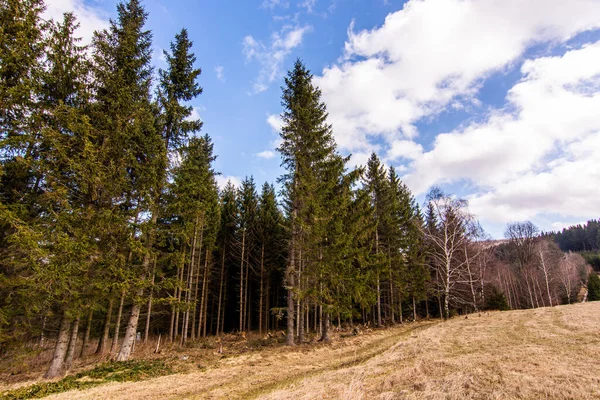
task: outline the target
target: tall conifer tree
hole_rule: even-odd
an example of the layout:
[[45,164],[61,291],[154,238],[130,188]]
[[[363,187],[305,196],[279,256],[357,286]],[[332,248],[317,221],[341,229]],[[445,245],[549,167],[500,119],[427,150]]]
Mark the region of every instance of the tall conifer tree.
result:
[[287,293],[287,345],[294,345],[295,299],[300,300],[301,290],[300,271],[311,261],[315,263],[320,258],[318,242],[323,238],[318,226],[322,224],[330,210],[325,207],[324,199],[331,193],[339,179],[339,175],[343,170],[343,159],[337,154],[331,126],[327,122],[326,106],[321,100],[321,91],[312,84],[312,75],[300,60],[297,60],[285,79],[282,97],[282,105],[284,109],[282,116],[284,124],[281,131],[282,143],[278,150],[282,156],[282,165],[287,171],[280,179],[284,186],[290,233],[289,250],[285,276]]

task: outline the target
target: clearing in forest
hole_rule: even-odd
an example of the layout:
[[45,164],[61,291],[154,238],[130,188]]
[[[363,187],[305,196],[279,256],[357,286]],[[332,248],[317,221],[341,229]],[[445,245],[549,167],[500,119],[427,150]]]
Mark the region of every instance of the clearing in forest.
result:
[[290,348],[270,348],[233,357],[226,357],[198,371],[159,377],[139,382],[105,384],[83,391],[73,391],[52,395],[48,399],[205,399],[257,398],[270,399],[474,399],[486,398],[501,399],[525,398],[582,399],[600,398],[600,377],[597,373],[597,350],[600,345],[600,301],[566,306],[528,310],[474,314],[444,322],[419,322],[339,339],[330,344],[306,345]]

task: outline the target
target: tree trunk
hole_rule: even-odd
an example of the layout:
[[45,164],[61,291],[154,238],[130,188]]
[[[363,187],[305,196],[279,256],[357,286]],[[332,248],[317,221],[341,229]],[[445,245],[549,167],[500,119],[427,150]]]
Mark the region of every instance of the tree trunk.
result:
[[245,227],[242,231],[242,247],[240,267],[240,286],[239,309],[239,333],[243,332],[244,312],[244,272],[245,240],[246,232]]
[[47,316],[45,313],[42,319],[42,325],[40,333],[40,339],[39,344],[40,348],[43,348],[45,343],[45,332],[46,326]]
[[445,314],[444,318],[447,319],[449,318],[449,307],[450,279],[450,272],[451,270],[450,259],[446,259],[446,270],[444,271],[446,275],[445,277],[444,288],[445,293],[444,294],[444,308]]
[[[139,288],[136,292],[130,314],[124,338],[118,355],[117,356],[117,361],[127,361],[132,353],[136,338],[139,317],[140,313],[141,305],[138,301],[138,299],[143,297],[143,288]],[[156,210],[152,211],[151,228],[146,245],[146,252],[144,255],[142,263],[142,272],[139,281],[144,282],[147,278],[149,272],[151,252],[154,240],[154,228],[157,222],[158,214]]]
[[245,283],[245,288],[244,311],[244,330],[248,332],[250,331],[251,325],[250,327],[251,322],[250,315],[251,311],[251,307],[249,307],[250,298],[249,295],[249,271],[250,273],[249,266],[250,264],[249,259],[249,255],[250,251],[246,251],[246,260]]
[[[116,361],[127,361],[131,355],[136,338],[137,329],[139,316],[141,308],[141,305],[134,299],[129,320],[126,329],[125,335],[119,352],[116,358]],[[139,298],[143,296],[143,289],[139,289],[136,294],[136,297]]]
[[225,245],[223,245],[222,254],[221,270],[220,274],[219,295],[218,300],[217,317],[216,334],[218,337],[220,332],[221,326],[221,314],[223,294],[224,277],[225,267]]
[[313,326],[315,333],[316,334],[320,334],[318,327],[318,306],[316,302],[315,302],[314,306],[313,315]]
[[[186,310],[184,314],[183,328],[182,333],[181,344],[186,343],[188,335],[189,326],[190,306],[192,287],[192,279],[194,275],[195,255],[196,251],[197,239],[199,216],[197,216],[194,228],[194,233],[191,252],[190,265],[188,269],[188,274],[186,282],[186,292],[185,296]],[[200,241],[200,247],[202,247],[202,238]]]
[[192,278],[194,290],[194,294],[193,298],[191,302],[193,306],[191,310],[192,319],[191,324],[191,340],[195,340],[197,336],[199,339],[200,335],[201,317],[200,316],[200,321],[198,323],[198,333],[196,336],[196,320],[197,310],[200,308],[199,313],[201,315],[202,311],[200,307],[198,307],[199,303],[198,298],[198,294],[200,283],[200,279],[201,273],[200,269],[201,261],[201,254],[199,254],[197,266],[197,270]]
[[118,310],[117,319],[115,323],[115,327],[114,332],[113,339],[111,347],[111,353],[114,353],[117,349],[120,330],[120,327],[125,296],[126,291],[123,289],[121,293],[120,304]]
[[[534,280],[537,285],[539,293],[539,297],[542,305],[544,307],[546,306],[545,302],[543,298],[543,291],[540,285],[539,280],[540,279],[534,278]],[[536,301],[537,299],[537,294],[536,296]]]
[[[223,307],[223,308],[221,320],[221,326],[220,330],[223,334],[224,331],[225,321],[225,315],[224,317],[225,309],[225,305]],[[227,284],[224,285],[223,296],[223,301],[226,305],[227,297]]]
[[[171,305],[171,312],[169,330],[169,341],[173,343],[174,337],[175,318],[176,310],[175,305]],[[173,298],[177,298],[177,288],[175,288]],[[177,279],[179,276],[179,268],[177,271]]]
[[179,269],[177,293],[176,313],[175,317],[174,332],[173,340],[177,340],[179,333],[179,326],[181,301],[183,284],[183,279],[185,267],[185,248],[182,252],[181,265]]
[[298,292],[296,302],[296,308],[297,306],[296,315],[296,333],[298,338],[298,342],[301,343],[304,341],[304,317],[302,307],[303,300],[299,297],[304,288],[303,283],[303,278],[302,276],[304,264],[303,259],[303,241],[301,241],[298,252],[298,257],[297,261],[298,267],[297,282]]
[[547,294],[549,301],[550,307],[553,307],[553,304],[551,295],[549,287],[549,281],[548,272],[544,258],[541,248],[539,252],[541,260],[544,274],[547,292]]
[[304,309],[304,301],[299,301],[298,304],[299,308],[298,309],[298,324],[299,328],[298,339],[299,343],[303,343],[305,340],[305,333],[304,324],[305,320]]
[[535,303],[533,297],[532,291],[530,285],[527,271],[526,271],[523,269],[522,269],[524,277],[525,275],[526,284],[530,300],[531,308],[535,308]]
[[308,335],[311,333],[311,327],[310,322],[311,324],[311,317],[310,319],[311,313],[311,306],[309,301],[307,300],[304,307],[305,309],[304,313],[305,323],[305,334]]
[[[381,309],[381,297],[380,278],[379,269],[378,267],[377,274],[377,326],[382,326]],[[378,256],[379,252],[379,243],[378,228],[376,225],[375,231],[376,239],[375,243],[376,247],[376,253]]]
[[444,298],[444,319],[448,319],[449,317],[449,288],[446,288]]
[[467,269],[469,276],[469,280],[470,288],[472,296],[473,304],[474,311],[477,312],[478,310],[476,296],[476,292],[474,286],[474,279],[471,271],[470,264],[468,256],[467,248],[465,246],[464,250]]
[[[216,331],[216,329],[214,329],[215,320],[214,315],[216,299],[216,296],[212,295],[214,296],[211,298],[210,306],[211,310],[210,316],[211,314],[210,325],[209,330],[208,328],[209,333],[212,333]],[[208,315],[208,313],[205,314]]]
[[102,336],[99,341],[96,353],[101,355],[105,353],[107,349],[108,340],[109,338],[110,324],[112,317],[112,312],[114,301],[112,297],[109,300],[109,306],[106,314],[103,328],[103,332]]
[[270,279],[267,275],[266,290],[266,295],[265,314],[265,318],[266,330],[268,333],[271,328],[270,323]]
[[398,300],[399,316],[399,321],[402,325],[403,321],[402,302],[402,298],[400,295]]
[[209,292],[208,288],[210,280],[210,271],[212,260],[210,259],[211,255],[207,248],[206,257],[207,261],[205,266],[206,276],[204,294],[204,301],[203,324],[202,335],[204,339],[207,333],[208,301]]
[[286,277],[285,277],[287,288],[287,334],[286,343],[289,347],[294,345],[294,306],[293,289],[295,285],[294,279],[295,269],[295,239],[293,236],[290,241],[290,258],[286,267]]
[[87,320],[86,325],[86,329],[84,335],[81,349],[79,354],[79,358],[83,358],[85,350],[88,343],[89,343],[89,339],[91,331],[92,320],[93,316],[93,309],[90,309]]
[[414,295],[412,296],[413,314],[413,321],[417,322],[416,305],[416,300]]
[[329,333],[330,315],[329,311],[324,313],[324,318],[321,338],[318,340],[324,342],[329,342],[330,340]]
[[57,340],[54,351],[52,360],[48,370],[44,376],[47,379],[63,376],[65,372],[64,369],[64,362],[69,342],[69,334],[71,322],[65,313],[62,315]]
[[[319,335],[322,336],[323,328],[323,323],[324,317],[323,312],[323,308],[322,304],[319,304]],[[363,323],[365,323],[364,311],[364,307],[363,310]]]
[[[198,326],[198,337],[200,337],[201,329],[203,333],[202,335],[204,338],[206,330],[205,321],[206,317],[207,287],[208,265],[209,257],[209,251],[208,246],[206,250],[202,284],[201,301],[200,308]],[[201,328],[204,323],[204,329]]]
[[380,281],[379,272],[377,275],[377,326],[380,327],[382,326],[382,322],[381,303],[381,294]]
[[79,328],[80,316],[78,315],[73,323],[72,329],[67,352],[64,365],[64,370],[68,372],[71,368],[73,360],[74,360]]
[[262,243],[261,248],[260,276],[259,301],[259,335],[263,335],[263,314],[264,292],[264,243]]
[[390,296],[390,304],[391,320],[392,324],[395,324],[394,300],[393,280],[392,277],[391,264],[389,266],[389,276]]
[[150,324],[152,308],[152,306],[153,290],[155,281],[156,259],[156,255],[154,259],[154,264],[152,274],[152,278],[150,292],[148,299],[146,324],[144,335],[144,342],[145,344],[148,340]]

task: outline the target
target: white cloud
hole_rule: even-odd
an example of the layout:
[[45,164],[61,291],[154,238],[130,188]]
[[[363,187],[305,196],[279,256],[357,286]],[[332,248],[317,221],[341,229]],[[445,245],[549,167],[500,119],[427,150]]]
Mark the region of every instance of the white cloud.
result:
[[312,13],[316,4],[316,0],[304,0],[300,2],[299,1],[298,7],[303,8],[309,13]]
[[266,8],[273,9],[277,7],[288,8],[290,4],[289,1],[283,0],[264,0],[261,4],[261,8]]
[[304,36],[311,28],[310,26],[293,26],[286,25],[278,32],[273,33],[270,39],[270,43],[266,45],[249,35],[244,38],[242,42],[243,46],[243,53],[247,62],[256,61],[260,64],[260,68],[259,75],[253,85],[253,93],[259,93],[265,91],[273,81],[279,78],[282,74],[282,67],[285,60],[290,54],[292,50],[301,44]]
[[215,69],[216,76],[219,81],[224,82],[225,80],[224,71],[224,67],[219,65],[220,66],[216,66]]
[[46,10],[43,17],[50,19],[51,18],[58,22],[62,22],[64,12],[73,12],[77,18],[77,20],[80,24],[77,34],[81,36],[83,45],[91,43],[94,31],[107,28],[109,24],[108,17],[105,11],[99,8],[86,4],[84,0],[46,0]]
[[[597,216],[600,205],[600,169],[596,166],[600,155],[600,43],[582,46],[571,42],[570,51],[562,55],[565,43],[580,33],[600,28],[600,2],[596,0],[503,0],[409,0],[400,11],[390,13],[381,27],[357,31],[350,25],[342,57],[315,78],[315,83],[321,88],[340,149],[354,153],[353,159],[364,159],[367,153],[377,148],[386,164],[402,159],[406,168],[404,178],[415,194],[424,193],[432,184],[463,183],[473,210],[484,220],[502,222],[531,218],[540,221],[541,229],[548,229],[555,220],[578,221]],[[509,69],[526,59],[521,68],[522,79],[508,92],[506,108],[489,111],[483,122],[464,121],[455,131],[438,134],[427,152],[419,141],[415,123],[435,118],[444,110],[460,109],[466,113],[484,112],[486,106],[477,97],[479,89],[489,76]],[[543,45],[550,57],[535,58],[529,50],[533,45]]]
[[391,146],[387,153],[388,161],[396,160],[400,158],[404,158],[413,160],[419,158],[423,152],[423,148],[420,144],[410,140],[396,140],[391,143]]
[[556,221],[551,224],[551,227],[553,231],[561,231],[565,228],[568,228],[572,226],[579,225],[585,225],[587,221],[571,222]]
[[204,110],[203,109],[202,107],[194,106],[193,105],[191,114],[187,117],[184,119],[187,121],[193,121],[198,120],[202,121],[202,116],[201,118],[200,111]]
[[276,153],[274,151],[270,150],[266,150],[256,154],[257,157],[265,159],[272,159],[276,157]]
[[233,176],[217,175],[216,177],[216,181],[218,186],[220,190],[224,189],[228,182],[231,182],[235,187],[239,188],[241,185],[242,180],[241,178],[237,176]]
[[600,108],[600,42],[569,51],[562,56],[546,57],[526,61],[520,69],[524,76],[509,92],[507,110],[514,109],[515,113],[501,110],[495,112],[483,123],[469,125],[462,129],[439,135],[436,139],[433,149],[411,163],[412,170],[405,178],[410,187],[420,193],[432,184],[465,180],[474,183],[477,191],[469,196],[471,209],[483,219],[499,222],[537,218],[543,214],[558,214],[573,220],[597,217],[600,205],[600,174],[598,163],[600,156],[600,120],[597,113]]
[[267,118],[267,122],[274,132],[279,134],[280,133],[283,126],[283,121],[281,115],[277,114],[269,114]]
[[483,0],[409,0],[402,10],[389,14],[381,27],[355,32],[351,23],[343,57],[339,62],[324,69],[321,77],[316,77],[315,82],[323,91],[323,99],[327,103],[337,140],[341,148],[350,151],[363,151],[374,138],[382,138],[389,144],[398,139],[415,137],[417,133],[413,125],[422,118],[437,114],[448,106],[459,107],[472,101],[483,79],[517,61],[532,44],[548,42],[562,42],[585,30],[600,26],[600,7],[597,0],[575,0],[567,2],[563,0],[507,0],[503,1]]

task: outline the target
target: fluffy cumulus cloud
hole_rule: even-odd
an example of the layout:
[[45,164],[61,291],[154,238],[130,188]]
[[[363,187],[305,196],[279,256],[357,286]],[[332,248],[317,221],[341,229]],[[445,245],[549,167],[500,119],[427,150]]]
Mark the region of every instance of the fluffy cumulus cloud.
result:
[[286,25],[280,31],[272,33],[269,43],[266,44],[249,35],[243,39],[243,52],[247,62],[255,61],[259,63],[260,67],[259,75],[256,79],[253,85],[253,93],[259,93],[267,90],[271,83],[281,76],[283,63],[293,50],[301,44],[304,36],[312,28],[309,26],[292,26]]
[[508,219],[522,219],[533,218],[538,214],[555,212],[576,218],[596,216],[600,207],[600,185],[591,184],[600,180],[600,168],[596,167],[600,155],[600,120],[597,116],[600,105],[600,41],[567,52],[563,55],[527,60],[522,67],[523,79],[510,90],[508,96],[510,112],[497,111],[485,122],[468,126],[463,129],[439,135],[432,150],[418,158],[412,163],[413,171],[406,177],[408,183],[418,191],[425,190],[430,184],[468,179],[481,189],[470,196],[472,210],[484,218],[502,222]]
[[400,137],[412,138],[417,134],[414,123],[424,117],[436,114],[457,100],[470,101],[484,77],[516,61],[529,46],[536,43],[567,40],[580,32],[600,26],[600,8],[597,0],[528,0],[485,1],[465,0],[409,0],[401,10],[388,15],[381,27],[357,32],[350,26],[342,61],[326,68],[316,82],[321,87],[337,132],[340,146],[354,151],[365,145],[369,135],[378,135],[390,142]]
[[[325,68],[315,81],[321,87],[340,148],[358,154],[362,160],[367,151],[377,150],[388,163],[401,162],[406,168],[405,180],[418,195],[434,184],[468,182],[472,209],[485,219],[501,222],[532,217],[545,213],[553,213],[579,220],[593,216],[600,207],[600,185],[590,184],[598,181],[599,170],[593,163],[600,158],[600,120],[597,116],[600,105],[600,43],[572,45],[566,53],[563,44],[577,35],[600,27],[600,2],[596,0],[503,0],[409,0],[400,11],[389,14],[381,27],[356,32],[351,23],[343,55],[336,63]],[[438,117],[445,110],[479,105],[478,90],[490,75],[521,64],[522,79],[509,90],[505,108],[490,111],[479,123],[464,123],[454,131],[439,134],[427,152],[423,147],[416,125]],[[527,49],[540,44],[553,51],[554,56],[535,58]],[[473,107],[481,114],[483,107]]]
[[49,19],[51,18],[57,21],[62,21],[64,12],[73,12],[77,18],[80,26],[77,32],[82,39],[83,44],[87,44],[91,43],[94,31],[103,29],[108,27],[108,17],[104,11],[88,4],[83,0],[46,0],[46,6],[45,17]]

